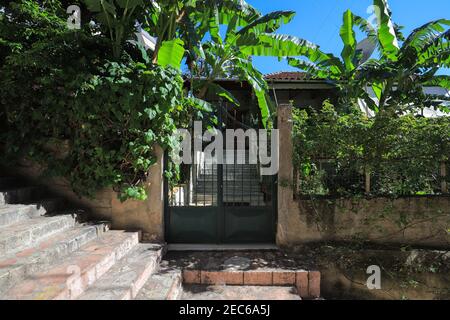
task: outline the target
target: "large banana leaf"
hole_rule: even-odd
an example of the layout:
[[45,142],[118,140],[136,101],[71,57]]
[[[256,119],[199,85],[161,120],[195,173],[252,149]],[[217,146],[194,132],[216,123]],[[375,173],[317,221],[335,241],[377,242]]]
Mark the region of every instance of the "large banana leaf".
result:
[[448,75],[442,75],[438,76],[435,76],[430,80],[424,83],[424,85],[429,86],[436,86],[444,88],[448,90],[450,90],[450,76]]
[[245,1],[243,0],[208,0],[206,5],[210,6],[214,4],[211,3],[218,3],[220,8],[219,12],[219,16],[220,24],[228,25],[231,20],[235,17],[237,18],[236,24],[240,27],[244,27],[253,21],[261,16],[261,13],[256,9]]
[[374,0],[374,5],[379,8],[378,35],[378,39],[382,49],[382,55],[393,61],[399,60],[397,54],[400,49],[394,24],[391,17],[391,12],[388,5],[387,0]]
[[319,79],[328,79],[333,78],[328,69],[322,68],[311,62],[289,57],[288,60],[288,64],[293,67],[297,68],[309,74],[314,78]]
[[222,43],[222,40],[220,34],[220,25],[219,14],[219,10],[216,6],[210,10],[208,22],[209,31],[212,39],[216,42],[218,43]]
[[343,23],[340,30],[340,35],[342,40],[344,44],[344,47],[342,51],[341,56],[344,62],[345,67],[347,71],[352,71],[355,67],[353,63],[355,55],[356,45],[357,45],[356,34],[354,30],[354,17],[353,13],[348,9],[343,16]]
[[270,111],[268,99],[267,95],[266,95],[268,87],[263,75],[259,71],[255,69],[250,61],[243,58],[237,58],[235,61],[240,73],[239,77],[244,80],[245,80],[250,84],[257,99],[261,115],[261,119],[264,127],[266,127],[270,116]]
[[[261,16],[260,12],[243,0],[198,0],[196,3],[194,8],[191,13],[193,17],[193,20],[198,22],[203,20],[209,18],[209,12],[213,9],[217,9],[218,25],[228,25],[232,19],[236,18],[236,25],[240,27],[244,27]],[[206,26],[204,23],[202,27]]]
[[214,109],[214,107],[208,102],[204,100],[194,97],[187,97],[186,99],[185,97],[186,103],[187,103],[194,107],[196,109],[205,113],[209,113],[213,111]]
[[444,33],[441,34],[432,41],[425,46],[419,54],[417,58],[417,66],[426,67],[433,64],[437,64],[443,67],[450,68],[450,29]]
[[306,40],[291,36],[279,34],[264,33],[259,35],[249,34],[243,35],[239,37],[236,43],[240,48],[241,52],[248,55],[263,56],[285,57],[290,56],[302,56],[319,48],[317,46]]
[[385,85],[385,83],[381,82],[376,83],[372,84],[372,89],[374,92],[378,100],[379,101],[380,101]]
[[446,31],[446,26],[450,26],[450,20],[444,19],[438,19],[440,20],[435,20],[425,24],[420,27],[415,29],[408,37],[405,41],[402,47],[402,51],[411,47],[415,48],[417,52],[418,51],[422,50],[425,46],[432,42],[437,38],[441,36],[442,33]]
[[164,41],[162,44],[160,49],[158,53],[158,65],[165,67],[169,65],[176,69],[180,69],[182,60],[185,52],[184,46],[184,42],[180,39],[175,39],[170,41]]
[[265,15],[257,19],[240,30],[236,34],[257,33],[255,34],[264,33],[270,33],[275,31],[279,29],[282,24],[286,24],[290,22],[293,18],[295,16],[295,12],[291,11],[276,11]]

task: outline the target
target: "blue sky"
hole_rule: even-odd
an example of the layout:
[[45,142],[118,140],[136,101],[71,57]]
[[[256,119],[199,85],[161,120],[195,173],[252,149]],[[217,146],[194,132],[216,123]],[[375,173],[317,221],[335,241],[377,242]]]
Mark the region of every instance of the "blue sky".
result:
[[[278,33],[294,35],[308,40],[320,45],[323,51],[340,55],[342,46],[339,34],[339,29],[342,23],[342,13],[347,9],[351,9],[355,14],[369,19],[370,15],[367,11],[368,7],[373,4],[373,0],[246,0],[251,4],[264,13],[280,10],[291,10],[296,12],[296,16],[291,23],[282,27]],[[390,6],[393,12],[393,17],[395,22],[405,27],[403,31],[406,36],[415,28],[429,21],[441,18],[445,18],[450,19],[450,0],[389,0]],[[255,57],[254,61],[259,70],[264,73],[267,73],[284,70],[295,70],[285,63],[273,58],[267,58]],[[441,73],[450,74],[450,70],[442,70]]]

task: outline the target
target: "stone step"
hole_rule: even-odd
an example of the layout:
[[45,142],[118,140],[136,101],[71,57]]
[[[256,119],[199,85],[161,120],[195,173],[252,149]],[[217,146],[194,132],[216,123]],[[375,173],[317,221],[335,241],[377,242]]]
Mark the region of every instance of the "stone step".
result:
[[[319,271],[292,270],[292,269],[263,268],[249,269],[247,264],[249,260],[245,258],[234,257],[225,261],[220,267],[226,266],[227,268],[221,270],[216,267],[215,270],[201,270],[183,269],[183,283],[186,285],[223,286],[265,286],[275,288],[281,286],[295,287],[300,298],[313,299],[320,297],[320,289],[321,275]],[[216,258],[211,258],[207,261],[210,266],[214,266],[217,262]],[[238,270],[243,267],[246,270]],[[238,265],[242,263],[242,267]]]
[[109,228],[109,223],[100,223],[91,225],[81,225],[73,228],[65,232],[56,235],[44,240],[37,245],[26,249],[9,256],[0,258],[0,295],[13,286],[17,284],[27,276],[44,270],[54,263],[56,263],[89,242],[103,235]]
[[24,205],[2,205],[0,208],[0,227],[8,226],[9,225],[38,216],[35,212],[34,208],[32,206]]
[[295,287],[277,286],[244,286],[234,285],[230,286],[224,285],[185,285],[183,289],[181,300],[254,300],[262,300],[267,301],[280,300],[284,301],[291,300],[295,301],[302,300]]
[[[236,174],[237,175],[239,174],[244,175],[257,176],[258,174],[257,170],[255,169],[247,169],[243,170],[239,169],[233,170],[229,169],[231,170],[223,170],[223,175],[232,175]],[[198,175],[202,176],[203,175],[211,176],[212,175],[217,175],[219,171],[215,170],[202,170],[198,172]]]
[[[238,200],[246,199],[253,200],[260,199],[264,199],[264,194],[259,192],[251,192],[253,193],[248,192],[244,193],[240,192],[230,192],[228,193],[223,193],[222,195],[223,199],[240,199]],[[212,192],[204,192],[194,193],[192,197],[194,199],[201,199],[205,198],[207,199],[212,197],[217,198],[219,194],[218,193],[214,191],[214,192],[210,191]]]
[[[261,190],[261,186],[256,184],[252,186],[244,186],[236,185],[232,186],[228,185],[223,185],[223,192],[229,194],[237,194],[235,193],[242,194],[253,194],[262,192]],[[199,194],[216,192],[217,190],[217,186],[207,185],[199,185],[195,188],[194,192]]]
[[133,251],[123,258],[104,275],[96,281],[94,285],[86,290],[78,299],[81,300],[129,300],[134,299],[147,281],[158,268],[161,259],[163,248],[161,245],[153,244],[140,244]]
[[54,265],[43,272],[34,274],[26,278],[23,282],[7,291],[0,299],[9,300],[56,300],[60,299],[67,300],[78,298],[86,289],[92,285],[112,268],[115,264],[132,250],[139,242],[140,234],[137,232],[109,231],[104,236],[92,241],[67,257],[59,263]]
[[[224,174],[223,176],[223,180],[230,181],[238,181],[251,182],[258,181],[259,183],[259,178],[256,174],[252,175],[231,174]],[[213,174],[215,175],[202,175],[198,176],[197,181],[207,181],[205,182],[217,181],[217,175]]]
[[[238,180],[240,179],[230,180],[225,180],[224,178],[223,184],[224,188],[225,186],[229,187],[236,186],[252,187],[250,186],[260,185],[260,183],[259,179],[244,179]],[[217,184],[217,179],[213,179],[215,180],[198,180],[197,182],[197,186],[216,186]]]
[[[254,173],[258,172],[258,171],[257,167],[246,167],[237,165],[227,166],[224,165],[222,168],[223,173],[228,172],[234,172],[239,173],[237,172],[251,173],[255,172]],[[212,167],[208,167],[199,169],[198,173],[203,174],[207,173],[208,174],[212,174],[212,173],[216,174],[219,168],[218,167],[210,168]]]
[[170,270],[163,268],[159,272],[152,275],[147,282],[143,287],[135,299],[138,300],[179,300],[181,297],[183,292],[182,283],[182,274],[180,270]]
[[43,200],[38,203],[26,205],[6,205],[0,206],[0,227],[6,226],[36,217],[43,216],[43,215],[53,213],[63,208],[63,201],[60,199],[49,199],[47,200]]
[[27,220],[8,226],[0,228],[0,256],[5,256],[37,244],[38,242],[58,233],[67,230],[75,225],[79,215],[78,212],[74,212],[51,216],[39,217]]
[[46,191],[46,189],[42,187],[32,186],[22,187],[10,189],[2,190],[0,192],[0,205],[11,204],[18,204],[30,202],[34,200],[38,199],[44,195]]

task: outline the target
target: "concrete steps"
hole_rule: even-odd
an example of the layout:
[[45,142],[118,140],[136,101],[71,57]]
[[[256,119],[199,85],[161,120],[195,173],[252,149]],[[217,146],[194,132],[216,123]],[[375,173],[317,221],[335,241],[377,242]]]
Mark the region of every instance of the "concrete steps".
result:
[[18,222],[42,215],[37,212],[32,206],[24,205],[4,205],[0,207],[0,227],[4,227]]
[[[238,194],[223,194],[223,202],[228,203],[233,203],[237,204],[241,203],[244,204],[248,204],[251,206],[265,206],[266,204],[264,200],[264,195],[261,193],[249,195],[245,195],[236,193]],[[217,201],[217,197],[216,193],[209,193],[204,194],[196,194],[193,199],[195,204],[215,204]]]
[[42,200],[38,203],[30,204],[4,205],[0,206],[0,228],[16,223],[33,218],[42,216],[53,213],[63,208],[63,201],[60,199],[49,199],[45,200]]
[[13,253],[32,246],[45,239],[57,233],[62,232],[71,228],[74,227],[77,219],[77,213],[72,214],[67,214],[48,217],[39,217],[23,221],[0,229],[0,256],[6,256]]
[[[127,232],[119,230],[109,231],[109,222],[87,223],[85,211],[77,209],[67,209],[68,205],[64,199],[52,197],[46,188],[24,185],[24,180],[11,177],[0,176],[0,300],[44,300],[65,299],[106,300],[133,299],[137,297],[142,288],[150,283],[161,288],[166,283],[158,276],[152,277],[159,269],[159,264],[165,247],[157,244],[139,244],[140,232]],[[175,297],[169,289],[168,296]],[[178,282],[181,287],[181,273]]]
[[178,270],[174,270],[162,269],[157,273],[151,276],[138,295],[137,294],[136,300],[177,300],[181,299],[183,293],[182,278],[182,272]]
[[0,295],[16,284],[35,273],[43,271],[50,266],[58,262],[88,243],[104,234],[109,228],[108,223],[100,223],[96,224],[77,226],[64,232],[51,237],[41,242],[34,246],[5,257],[0,257]]
[[113,267],[91,287],[78,298],[80,300],[127,300],[134,299],[150,277],[158,269],[162,254],[163,246],[152,244],[139,244],[136,248],[120,261]]
[[110,231],[103,236],[89,243],[67,257],[61,262],[40,273],[33,274],[23,281],[6,292],[1,298],[7,300],[58,300],[62,299],[66,300],[75,299],[81,295],[88,287],[92,285],[111,269],[114,265],[134,248],[139,243],[139,233],[136,232]]
[[[245,184],[245,185],[238,182],[234,182],[233,184],[223,184],[223,189],[224,193],[251,193],[260,192],[261,188],[260,183],[256,181],[251,184]],[[209,192],[217,190],[217,185],[212,183],[198,183],[196,189],[196,193]]]

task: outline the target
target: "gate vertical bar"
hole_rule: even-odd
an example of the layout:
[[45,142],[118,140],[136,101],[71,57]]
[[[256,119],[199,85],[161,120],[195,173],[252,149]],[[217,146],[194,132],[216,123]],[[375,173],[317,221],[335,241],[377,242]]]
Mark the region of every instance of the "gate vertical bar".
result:
[[[217,224],[218,232],[217,231],[218,236],[217,243],[222,243],[224,238],[225,214],[224,206],[223,201],[223,162],[224,156],[222,156],[222,163],[217,162],[217,199],[218,221],[218,226]],[[217,114],[219,130],[223,133],[223,105],[221,100],[218,102],[219,106]],[[226,145],[225,136],[227,135],[223,135],[224,137],[224,146]],[[223,146],[221,151],[223,154]]]

